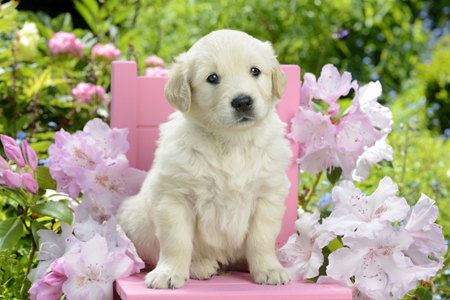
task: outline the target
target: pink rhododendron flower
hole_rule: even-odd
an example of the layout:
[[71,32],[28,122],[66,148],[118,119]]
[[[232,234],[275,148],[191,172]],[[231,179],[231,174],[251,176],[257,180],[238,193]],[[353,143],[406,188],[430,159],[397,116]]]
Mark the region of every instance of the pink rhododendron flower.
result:
[[35,151],[29,146],[26,140],[23,140],[22,143],[22,152],[23,152],[26,164],[34,171],[37,171],[38,161],[37,155]]
[[140,273],[141,269],[145,268],[145,264],[142,259],[138,256],[137,251],[134,245],[131,241],[125,234],[121,228],[117,223],[116,227],[117,233],[117,248],[112,250],[121,253],[123,253],[133,261],[133,265],[132,272],[135,273]]
[[3,176],[4,179],[6,183],[6,186],[11,189],[17,189],[21,187],[22,185],[22,179],[20,175],[8,169],[9,170],[4,171]]
[[339,167],[342,169],[342,175],[344,179],[352,179],[352,173],[356,166],[356,161],[353,155],[345,154],[345,151],[336,147],[328,145],[321,147],[316,147],[314,146],[305,148],[302,153],[301,157],[297,161],[301,170],[310,174],[317,174],[324,170],[332,170]]
[[380,139],[382,140],[377,140],[374,146],[370,147],[365,146],[363,154],[358,158],[355,169],[353,173],[353,178],[357,181],[363,181],[368,178],[370,169],[372,165],[376,164],[383,160],[383,159],[387,161],[391,161],[393,157],[393,150],[391,146],[386,143],[385,139]]
[[291,280],[300,280],[314,277],[318,275],[320,266],[323,264],[324,258],[322,252],[322,248],[326,246],[332,240],[337,237],[334,233],[323,231],[321,224],[318,223],[320,217],[318,211],[315,211],[314,214],[302,213],[299,218],[295,223],[295,227],[299,234],[295,234],[291,236],[286,244],[281,248],[277,250],[277,256],[280,261],[285,263],[284,266],[290,276]]
[[166,69],[158,66],[156,67],[151,67],[146,69],[145,76],[163,77],[168,76],[169,74],[169,69]]
[[105,45],[97,44],[92,48],[92,53],[91,53],[94,58],[98,58],[103,59],[110,61],[117,59],[120,55],[121,51],[115,47],[113,43],[109,43]]
[[82,248],[80,253],[71,253],[66,256],[64,270],[68,279],[63,285],[62,290],[67,297],[72,300],[83,300],[93,296],[98,297],[93,299],[113,299],[113,288],[112,284],[116,279],[127,277],[132,273],[133,263],[125,254],[119,253],[108,253],[107,243],[106,239],[96,234],[93,238],[88,241]]
[[150,67],[161,67],[165,66],[165,61],[161,58],[156,55],[151,55],[145,60],[145,64]]
[[50,40],[48,41],[48,45],[52,53],[56,55],[56,54],[63,53],[67,54],[72,57],[72,56],[76,56],[82,59],[82,53],[85,47],[85,46],[80,39],[75,37],[75,34],[61,31],[54,34]]
[[24,160],[19,146],[15,140],[5,135],[0,135],[0,138],[3,145],[6,156],[12,161],[22,168],[25,167],[26,164]]
[[314,94],[314,98],[323,100],[328,104],[331,109],[328,110],[331,116],[336,115],[339,111],[339,105],[336,105],[336,101],[342,96],[344,96],[348,94],[351,88],[351,81],[352,77],[350,73],[345,71],[341,78],[338,69],[329,63],[322,68],[321,75],[318,79],[317,84],[317,88]]
[[335,203],[335,210],[331,213],[329,217],[323,220],[323,226],[328,230],[338,235],[353,236],[359,236],[363,235],[369,238],[373,238],[386,226],[386,222],[400,221],[404,219],[409,208],[409,206],[404,198],[394,196],[398,190],[398,186],[392,182],[391,178],[386,177],[381,180],[377,189],[372,195],[367,196],[350,181],[343,181],[340,185],[333,188],[332,197]]
[[428,268],[432,268],[434,273],[438,271],[442,266],[442,264],[429,259],[430,254],[442,262],[443,260],[442,255],[446,252],[447,248],[445,244],[445,239],[442,233],[442,227],[435,222],[439,215],[439,211],[438,206],[434,205],[435,201],[423,194],[415,206],[411,207],[404,221],[404,229],[408,231],[412,237],[414,241],[409,248],[403,251],[416,265]]
[[80,82],[72,91],[73,96],[75,97],[78,103],[89,103],[93,101],[102,102],[109,101],[109,98],[107,97],[105,89],[101,86],[95,85],[90,83]]
[[384,290],[389,291],[397,298],[403,298],[408,291],[415,288],[418,280],[429,280],[428,276],[415,267],[410,258],[406,257],[401,250],[407,250],[413,242],[412,238],[406,230],[394,231],[390,224],[386,224],[373,239],[365,237],[343,237],[342,242],[350,248],[341,248],[330,254],[328,258],[329,262],[327,269],[327,275],[336,280],[347,279],[354,277],[355,283],[358,284],[369,290]]
[[34,180],[33,176],[28,173],[24,173],[20,175],[20,177],[23,182],[23,186],[24,190],[33,194],[36,195],[38,194],[39,186],[35,179]]
[[112,158],[116,158],[120,156],[125,154],[129,149],[129,144],[127,140],[128,130],[127,128],[121,129],[116,128],[112,129],[105,123],[98,119],[93,119],[87,123],[83,129],[83,131],[89,134],[99,145],[103,151],[104,157],[105,159]]
[[[386,136],[392,129],[392,114],[389,108],[380,105],[377,100],[381,93],[381,86],[379,82],[372,82],[360,88],[355,81],[351,84],[351,74],[345,71],[342,77],[333,65],[325,65],[317,82],[313,74],[305,73],[304,80],[301,90],[301,100],[300,109],[292,120],[291,132],[287,136],[300,143],[300,150],[298,162],[301,171],[314,175],[326,170],[331,171],[335,168],[341,168],[343,179],[363,181],[367,178],[371,165],[379,162],[384,159],[391,161],[390,146],[385,143]],[[342,95],[347,95],[352,85],[355,90],[355,96],[352,102],[352,106],[339,117],[335,116],[339,113],[340,104],[336,102]],[[314,103],[313,99],[320,99],[328,103],[328,110],[320,112],[313,111],[320,109],[320,105]]]
[[98,195],[92,192],[85,192],[82,197],[82,202],[78,206],[75,211],[75,217],[77,222],[81,222],[87,219],[89,216],[99,223],[109,220],[112,216],[116,214],[118,208],[113,201],[110,201],[109,197],[101,194]]

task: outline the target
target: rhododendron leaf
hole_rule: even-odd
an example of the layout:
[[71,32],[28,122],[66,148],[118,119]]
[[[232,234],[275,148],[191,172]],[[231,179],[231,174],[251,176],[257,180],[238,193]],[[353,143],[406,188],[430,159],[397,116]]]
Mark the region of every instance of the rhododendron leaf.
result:
[[342,242],[338,239],[340,238],[336,238],[330,242],[327,246],[327,248],[331,251],[329,252],[333,252],[340,248],[344,247],[343,246]]
[[41,189],[47,189],[56,190],[56,181],[51,177],[50,173],[49,168],[42,166],[38,166],[37,171],[37,180],[38,184]]
[[331,172],[327,171],[327,177],[330,183],[333,185],[338,181],[342,173],[342,169],[338,167],[331,169]]
[[433,298],[432,294],[431,294],[430,290],[429,290],[422,288],[418,288],[420,289],[416,289],[412,294],[417,294],[416,299],[427,300],[432,300]]
[[21,221],[19,217],[13,217],[0,222],[0,251],[15,246],[22,236],[23,230],[23,226]]
[[42,229],[47,230],[47,228],[39,222],[35,220],[35,221],[32,222],[31,226],[32,232],[36,245],[39,245],[39,234],[38,236],[37,231]]
[[51,201],[53,202],[48,202],[36,205],[31,207],[31,211],[44,216],[49,216],[60,220],[70,225],[72,223],[73,215],[72,211],[65,203],[61,202],[55,202]]
[[377,164],[381,166],[385,166],[389,167],[394,168],[392,161],[388,161],[384,159],[382,160]]

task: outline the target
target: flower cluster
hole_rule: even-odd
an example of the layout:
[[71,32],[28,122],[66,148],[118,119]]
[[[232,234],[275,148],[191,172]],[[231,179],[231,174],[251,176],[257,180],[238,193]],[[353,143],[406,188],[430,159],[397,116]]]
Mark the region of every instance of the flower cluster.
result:
[[[88,122],[83,130],[71,135],[62,129],[55,134],[55,143],[49,147],[49,162],[44,166],[49,167],[51,176],[57,181],[57,191],[67,193],[73,198],[78,198],[79,193],[83,191],[83,199],[90,199],[98,204],[104,198],[115,214],[119,204],[127,196],[136,194],[139,190],[146,173],[134,168],[130,168],[125,154],[129,148],[129,144],[126,139],[128,133],[128,129],[113,129],[97,118]],[[85,201],[80,205],[84,205]]]
[[61,223],[62,234],[58,234],[51,230],[39,230],[38,234],[40,238],[38,255],[39,263],[37,267],[31,271],[28,277],[33,284],[29,290],[30,299],[41,300],[58,300],[64,292],[67,299],[79,300],[90,299],[103,299],[107,300],[113,298],[113,281],[119,278],[123,278],[140,271],[145,265],[139,257],[133,244],[125,235],[120,226],[116,224],[116,219],[112,215],[109,220],[98,223],[89,217],[81,222],[75,222],[72,227],[64,223]]
[[107,61],[111,61],[116,59],[121,55],[121,51],[115,47],[113,43],[109,43],[105,45],[97,44],[92,48],[92,53],[93,58],[103,59]]
[[104,88],[101,86],[95,85],[90,83],[80,82],[72,91],[73,96],[75,97],[78,103],[89,103],[93,101],[96,102],[105,102],[109,101],[109,99]]
[[122,200],[126,197],[137,193],[145,177],[145,172],[129,167],[125,154],[129,147],[126,137],[128,133],[128,129],[111,129],[98,118],[88,122],[83,130],[71,135],[61,129],[55,136],[55,143],[49,147],[49,162],[45,165],[50,168],[50,173],[57,183],[57,191],[66,192],[73,198],[78,198],[80,192],[83,192],[82,201],[75,209],[73,226],[61,223],[62,234],[49,230],[39,230],[38,234],[40,238],[38,257],[40,261],[37,267],[30,273],[29,278],[33,284],[29,292],[32,299],[57,299],[64,293],[68,299],[112,299],[113,284],[114,280],[138,273],[145,265],[138,255],[134,246],[117,224],[114,216]]
[[52,53],[56,55],[60,53],[64,54],[68,54],[70,56],[74,56],[82,58],[82,53],[85,48],[85,46],[80,39],[75,37],[75,34],[61,31],[54,34],[50,40],[48,41],[48,45]]
[[161,58],[156,55],[150,55],[145,61],[146,66],[151,67],[161,67],[165,66],[165,61]]
[[163,59],[155,55],[151,55],[153,56],[150,56],[146,59],[145,64],[150,67],[146,69],[145,76],[164,77],[168,76],[169,74],[169,69],[163,68],[165,65],[165,63]]
[[17,43],[17,50],[21,58],[25,60],[30,60],[34,58],[38,50],[38,44],[39,36],[37,27],[35,23],[26,22],[21,30],[18,31],[16,35]]
[[404,198],[396,197],[397,187],[388,176],[381,180],[377,189],[372,195],[367,196],[350,181],[344,181],[338,186],[333,188],[332,197],[336,204],[336,208],[328,218],[323,219],[322,224],[318,224],[319,216],[318,211],[312,215],[303,213],[295,225],[300,235],[294,234],[283,247],[277,251],[278,258],[282,261],[293,279],[302,279],[311,278],[318,275],[318,271],[323,262],[322,248],[337,236],[341,236],[344,247],[336,250],[328,256],[329,263],[326,270],[327,276],[319,278],[319,282],[338,282],[353,289],[354,299],[392,299],[403,298],[406,293],[415,288],[419,280],[428,280],[443,267],[443,254],[446,248],[441,226],[435,224],[439,212],[433,201],[423,194],[415,206],[410,207]]
[[38,183],[35,179],[35,172],[37,171],[38,161],[36,152],[29,146],[26,140],[22,140],[22,152],[16,141],[12,138],[5,135],[1,135],[1,141],[3,145],[6,156],[17,165],[14,173],[12,170],[10,165],[4,158],[0,156],[0,185],[5,185],[11,189],[17,189],[22,187],[26,191],[36,195],[39,189]]
[[[291,132],[288,136],[300,144],[300,155],[298,161],[301,170],[310,174],[316,174],[324,170],[330,171],[334,168],[341,168],[344,179],[362,181],[368,178],[370,166],[384,160],[392,160],[393,149],[385,142],[386,136],[390,133],[393,124],[391,111],[386,107],[381,105],[377,100],[381,95],[382,90],[381,85],[378,81],[360,87],[356,81],[351,82],[352,78],[350,73],[346,72],[341,76],[336,68],[330,64],[323,67],[321,75],[317,81],[313,74],[305,73],[304,80],[301,90],[301,104],[300,109],[293,118]],[[348,94],[352,87],[355,92],[355,96],[351,102],[351,106],[339,117],[340,105],[337,101],[340,97]],[[327,109],[325,112],[313,99],[320,100]]]

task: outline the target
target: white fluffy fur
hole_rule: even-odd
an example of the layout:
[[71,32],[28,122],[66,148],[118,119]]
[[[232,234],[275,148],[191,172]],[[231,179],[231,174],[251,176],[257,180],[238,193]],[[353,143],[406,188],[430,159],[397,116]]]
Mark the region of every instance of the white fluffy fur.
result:
[[[145,283],[147,287],[160,288],[180,288],[189,278],[208,279],[217,272],[220,266],[230,268],[247,267],[256,282],[262,284],[284,284],[289,282],[289,277],[275,256],[275,240],[280,230],[285,207],[284,203],[290,185],[285,170],[292,154],[288,142],[284,137],[285,129],[275,110],[275,106],[286,88],[286,78],[280,67],[270,44],[261,42],[242,32],[227,30],[219,30],[211,33],[200,40],[187,52],[176,58],[165,94],[170,104],[179,110],[170,116],[170,120],[160,126],[160,138],[153,165],[138,194],[125,200],[117,213],[118,222],[134,244],[141,258],[154,269],[146,277]],[[230,101],[240,95],[252,96],[253,102],[253,113],[251,120],[240,122]],[[220,77],[220,84],[214,85],[205,81],[214,72]],[[258,78],[249,74],[252,66],[262,71]]]

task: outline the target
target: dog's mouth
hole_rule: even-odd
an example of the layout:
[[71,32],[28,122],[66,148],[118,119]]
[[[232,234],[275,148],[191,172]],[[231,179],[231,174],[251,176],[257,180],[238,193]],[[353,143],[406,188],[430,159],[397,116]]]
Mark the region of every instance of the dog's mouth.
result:
[[254,120],[256,118],[248,116],[244,115],[245,116],[240,117],[238,120],[239,123],[243,123]]

